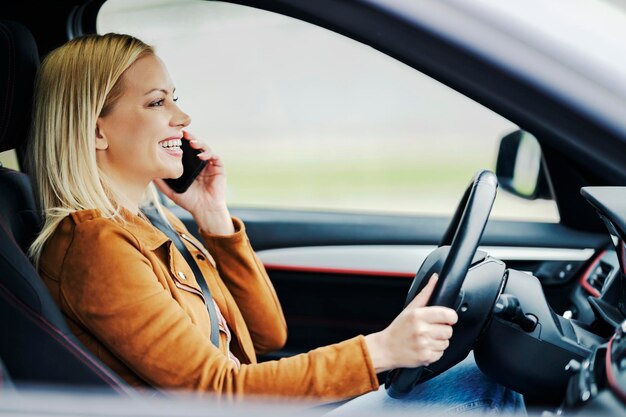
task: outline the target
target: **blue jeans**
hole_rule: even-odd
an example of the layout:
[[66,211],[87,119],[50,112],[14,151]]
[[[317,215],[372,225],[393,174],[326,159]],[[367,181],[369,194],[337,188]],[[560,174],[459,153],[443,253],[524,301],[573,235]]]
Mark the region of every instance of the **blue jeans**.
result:
[[474,360],[472,352],[465,360],[442,374],[417,386],[409,393],[401,396],[391,393],[382,387],[377,391],[366,394],[349,401],[328,413],[329,416],[357,415],[381,415],[388,410],[392,414],[403,411],[407,414],[430,416],[445,415],[454,415],[467,413],[499,415],[504,414],[526,415],[523,397],[519,394],[498,384],[484,375],[478,368]]

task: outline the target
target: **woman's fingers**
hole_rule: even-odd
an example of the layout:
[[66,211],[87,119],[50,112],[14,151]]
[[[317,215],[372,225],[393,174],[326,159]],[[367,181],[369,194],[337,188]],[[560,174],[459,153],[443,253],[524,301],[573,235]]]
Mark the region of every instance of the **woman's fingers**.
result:
[[432,279],[420,294],[427,295],[416,302],[411,304],[384,330],[378,334],[370,335],[367,342],[372,344],[374,350],[375,366],[379,369],[387,369],[401,367],[410,367],[423,366],[437,361],[448,347],[453,333],[452,325],[457,322],[458,316],[454,310],[446,307],[436,306],[423,307],[419,305],[425,302],[436,280]]
[[206,148],[203,144],[196,140],[190,140],[189,143],[192,149],[198,150],[202,149],[206,149]]
[[443,353],[444,350],[448,348],[449,344],[449,340],[445,339],[447,340],[433,340],[431,341],[430,350],[433,352],[439,352]]
[[183,131],[183,138],[189,141],[189,145],[194,149],[198,150],[202,149],[207,151],[208,147],[194,135],[187,131]]
[[198,158],[208,161],[210,165],[219,169],[215,172],[220,172],[224,167],[223,163],[221,159],[217,154],[213,153],[209,150],[208,150],[198,154]]
[[423,307],[418,310],[421,315],[423,320],[434,324],[438,323],[441,324],[454,325],[458,320],[458,316],[455,310],[447,307],[437,306],[431,306],[427,307]]
[[432,326],[430,334],[433,339],[438,340],[448,340],[452,337],[453,333],[453,328],[448,325],[441,325],[437,324]]
[[193,134],[186,130],[183,130],[183,138],[185,138],[191,141],[197,141],[198,138]]
[[438,274],[434,273],[430,278],[426,285],[415,297],[407,307],[410,308],[421,307],[426,306],[433,292],[438,279]]
[[198,156],[199,158],[204,160],[213,159],[219,159],[219,155],[218,157],[210,148],[205,147],[203,151],[204,152],[199,153]]
[[183,138],[189,141],[190,146],[194,149],[199,150],[203,150],[196,156],[202,160],[209,161],[211,165],[216,166],[214,167],[222,168],[223,164],[220,157],[212,151],[210,147],[199,140],[198,140],[196,136],[191,133],[187,131],[183,131]]

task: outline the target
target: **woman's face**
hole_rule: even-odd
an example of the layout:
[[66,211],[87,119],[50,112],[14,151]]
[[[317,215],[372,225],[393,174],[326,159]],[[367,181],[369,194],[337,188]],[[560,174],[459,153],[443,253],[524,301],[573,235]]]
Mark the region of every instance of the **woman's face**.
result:
[[149,182],[156,178],[176,178],[183,174],[182,152],[179,146],[183,135],[183,129],[191,122],[190,117],[179,109],[175,102],[174,87],[163,62],[156,55],[150,54],[139,59],[125,71],[121,80],[123,88],[122,94],[106,116],[98,118],[96,135],[97,161],[99,167],[118,184],[138,189],[146,187]]

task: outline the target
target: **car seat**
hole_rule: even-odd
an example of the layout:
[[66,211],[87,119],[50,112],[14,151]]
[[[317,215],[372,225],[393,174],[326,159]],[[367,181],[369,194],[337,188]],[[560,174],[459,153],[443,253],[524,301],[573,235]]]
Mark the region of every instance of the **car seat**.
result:
[[0,359],[0,393],[14,389],[11,379],[7,372],[3,362]]
[[[26,174],[2,167],[0,171],[0,285],[0,356],[16,387],[27,384],[58,384],[111,389],[123,394],[132,394],[133,390],[110,370],[89,353],[71,333],[61,313],[25,253],[39,229],[41,222],[36,206],[31,182]],[[25,27],[15,22],[0,20],[0,151],[15,149],[23,157],[29,125],[34,79],[39,63],[37,48],[33,37]]]

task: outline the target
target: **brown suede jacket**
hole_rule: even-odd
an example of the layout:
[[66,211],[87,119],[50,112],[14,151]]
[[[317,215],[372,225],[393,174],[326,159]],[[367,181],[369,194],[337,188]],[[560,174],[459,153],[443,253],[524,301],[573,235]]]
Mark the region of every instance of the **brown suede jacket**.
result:
[[207,284],[233,335],[229,350],[242,362],[239,369],[228,357],[226,337],[221,331],[220,350],[210,342],[210,322],[202,292],[185,260],[168,238],[145,220],[126,211],[124,224],[102,217],[96,209],[74,212],[63,220],[45,247],[40,262],[40,273],[77,337],[95,355],[131,385],[212,392],[231,398],[253,395],[267,395],[330,400],[355,396],[379,388],[363,336],[281,360],[257,363],[256,354],[279,349],[286,341],[286,325],[278,299],[263,266],[252,250],[242,222],[234,217],[235,234],[225,237],[201,232],[207,248],[194,238],[177,218],[168,211],[168,218],[198,262]]

